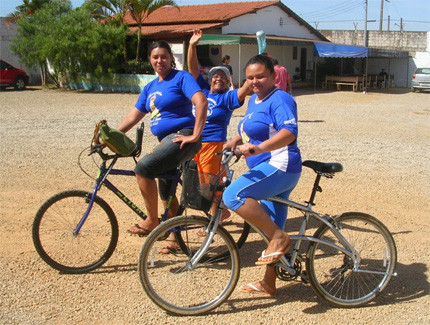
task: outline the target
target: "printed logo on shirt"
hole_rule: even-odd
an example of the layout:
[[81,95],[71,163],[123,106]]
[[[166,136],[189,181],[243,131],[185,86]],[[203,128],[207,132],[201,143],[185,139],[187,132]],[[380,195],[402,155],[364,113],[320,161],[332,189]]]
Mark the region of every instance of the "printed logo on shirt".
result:
[[160,115],[160,113],[158,109],[155,104],[156,97],[154,94],[154,96],[150,98],[151,117],[152,120]]
[[[213,113],[214,107],[218,106],[217,105],[217,103],[214,99],[210,98],[207,98],[208,102],[207,117],[211,116]],[[192,112],[195,118],[196,114],[196,109],[194,103],[192,107]],[[207,124],[207,121],[206,122]]]
[[244,130],[244,124],[245,124],[247,120],[251,119],[253,112],[249,114],[244,116],[241,122],[242,124],[240,126],[240,135],[242,139],[242,142],[245,143],[249,142],[250,138],[249,137]]
[[297,123],[295,118],[291,119],[286,121],[284,121],[284,125],[296,125]]
[[244,132],[243,127],[244,127],[244,123],[243,122],[240,128],[240,133],[242,140],[243,143],[245,143],[249,142],[250,139],[248,135]]

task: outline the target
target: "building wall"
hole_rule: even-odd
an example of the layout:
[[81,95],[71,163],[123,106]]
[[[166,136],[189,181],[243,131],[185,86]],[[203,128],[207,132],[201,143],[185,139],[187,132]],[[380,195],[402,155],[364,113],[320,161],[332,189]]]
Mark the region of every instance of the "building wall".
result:
[[222,34],[254,34],[260,30],[264,30],[267,35],[273,35],[308,39],[319,40],[317,36],[311,33],[308,28],[300,24],[295,20],[287,15],[283,10],[276,6],[270,6],[270,7],[262,9],[253,14],[248,14],[232,19],[227,26],[222,27]]
[[[402,51],[409,51],[411,56],[414,57],[416,52],[428,52],[430,32],[382,31],[383,32],[375,31],[368,31],[368,47],[384,49],[388,49]],[[335,43],[351,45],[364,46],[364,31],[360,30],[355,31],[349,30],[319,30],[319,32],[332,42]]]
[[20,62],[19,58],[11,52],[11,47],[13,39],[17,33],[17,27],[15,23],[6,23],[5,18],[0,17],[0,58],[14,66],[23,70],[26,71],[29,76],[31,86],[32,85],[41,85],[41,79],[39,71],[36,69],[28,67]]

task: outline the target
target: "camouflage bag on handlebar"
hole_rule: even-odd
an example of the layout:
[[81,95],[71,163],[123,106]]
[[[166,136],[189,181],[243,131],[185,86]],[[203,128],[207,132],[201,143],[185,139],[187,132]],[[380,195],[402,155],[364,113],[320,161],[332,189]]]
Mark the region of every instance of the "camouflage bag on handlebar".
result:
[[[114,152],[123,156],[130,156],[137,148],[136,144],[122,132],[113,128],[109,127],[106,120],[102,120],[97,123],[94,131],[94,135],[92,141],[92,147],[98,144],[105,144],[108,148]],[[102,143],[99,142],[101,138]]]

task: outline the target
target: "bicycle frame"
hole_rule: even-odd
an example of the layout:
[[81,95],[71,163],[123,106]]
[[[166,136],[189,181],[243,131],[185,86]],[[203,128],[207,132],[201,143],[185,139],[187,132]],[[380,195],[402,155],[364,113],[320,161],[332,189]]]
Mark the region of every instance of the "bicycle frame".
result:
[[[337,230],[338,226],[336,222],[331,222],[311,209],[314,203],[316,192],[320,190],[319,184],[322,174],[318,172],[316,177],[310,198],[306,205],[276,197],[269,198],[268,200],[274,202],[285,205],[289,207],[300,211],[304,213],[304,218],[300,227],[298,235],[291,235],[290,239],[296,241],[291,257],[288,259],[283,255],[280,260],[281,267],[287,270],[291,275],[295,275],[296,271],[293,266],[298,257],[298,251],[303,241],[316,242],[335,248],[343,252],[353,260],[355,267],[355,271],[358,271],[358,266],[360,259],[359,253],[356,250],[341,233]],[[334,235],[339,239],[340,243],[348,248],[341,247],[330,241],[305,235],[310,216],[329,227]],[[217,211],[215,218],[212,219],[205,240],[200,248],[193,257],[187,264],[188,268],[193,268],[199,262],[200,258],[204,255],[212,240],[216,232],[224,203],[221,202],[220,207]],[[232,159],[233,153],[230,154],[222,159],[222,163],[226,170],[227,178],[225,182],[226,186],[232,181],[234,171],[230,169],[229,163]],[[266,243],[270,243],[267,236],[261,229],[251,224],[249,225],[264,239]],[[332,216],[325,215],[333,221],[335,220]]]
[[[281,267],[286,269],[291,275],[295,275],[296,271],[292,266],[293,266],[298,257],[298,252],[303,241],[316,242],[332,247],[341,251],[351,258],[356,266],[358,265],[359,255],[355,249],[337,229],[337,222],[331,222],[311,209],[313,203],[309,202],[307,206],[298,203],[290,200],[286,200],[278,197],[274,197],[267,200],[285,205],[291,208],[295,209],[305,214],[299,230],[298,235],[290,235],[290,239],[296,241],[290,259],[288,259],[283,255],[280,260],[282,265]],[[310,216],[315,219],[324,224],[331,229],[331,231],[347,249],[330,241],[305,235]],[[270,243],[266,234],[260,229],[251,224],[249,225],[264,239],[266,243]],[[326,215],[325,216],[335,220],[332,216]]]
[[[147,216],[144,212],[124,194],[111,182],[106,178],[110,175],[131,176],[135,176],[135,172],[131,170],[115,169],[113,168],[119,158],[115,156],[107,168],[106,163],[108,156],[104,155],[96,180],[96,182],[93,191],[89,200],[89,204],[83,216],[74,231],[74,236],[78,235],[80,230],[91,212],[94,202],[98,192],[101,188],[103,184],[111,191],[133,211],[141,218],[145,220]],[[183,183],[180,177],[180,173],[179,171],[174,174],[162,174],[156,177],[160,178],[170,179],[174,180],[170,189],[167,204],[164,212],[162,215],[162,221],[167,219],[168,212],[175,196],[177,185]]]

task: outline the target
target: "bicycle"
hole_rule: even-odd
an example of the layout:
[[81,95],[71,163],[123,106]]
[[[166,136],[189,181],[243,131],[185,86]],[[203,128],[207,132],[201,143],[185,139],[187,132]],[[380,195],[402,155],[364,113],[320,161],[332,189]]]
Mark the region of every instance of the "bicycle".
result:
[[[112,255],[117,245],[119,233],[117,219],[115,214],[107,202],[98,195],[99,191],[103,185],[115,194],[119,199],[142,219],[146,219],[147,215],[108,179],[109,175],[135,176],[134,171],[114,168],[118,160],[127,157],[132,157],[136,163],[141,151],[144,124],[142,123],[136,132],[136,150],[128,156],[122,156],[118,154],[106,154],[102,145],[95,145],[90,151],[88,155],[98,154],[102,160],[98,172],[92,192],[80,190],[68,190],[55,194],[42,204],[35,216],[32,229],[32,237],[35,248],[40,257],[51,267],[64,273],[80,274],[89,272],[102,266]],[[157,175],[158,177],[172,180],[166,207],[160,219],[160,223],[168,220],[168,212],[175,196],[178,185],[182,184],[180,167],[172,174]],[[245,241],[250,228],[247,224],[235,224],[239,228],[238,245],[241,246]],[[182,215],[185,207],[180,205],[176,215]],[[206,212],[206,217],[210,219],[210,215]],[[86,152],[85,148],[81,153]]]
[[[364,213],[356,212],[343,213],[337,216],[321,215],[313,210],[316,193],[322,190],[319,184],[322,177],[333,178],[335,174],[344,170],[340,163],[325,163],[313,161],[304,161],[303,166],[312,169],[316,174],[310,198],[305,205],[292,201],[274,197],[269,199],[302,212],[303,218],[297,235],[290,235],[292,250],[275,263],[277,278],[287,281],[299,278],[305,283],[309,282],[316,294],[336,307],[358,307],[368,303],[377,297],[386,287],[396,272],[397,252],[394,240],[388,229],[374,217]],[[240,262],[238,248],[228,232],[219,223],[224,203],[221,203],[215,218],[207,219],[196,216],[178,216],[158,226],[148,237],[143,246],[139,257],[138,270],[141,283],[145,292],[154,303],[168,312],[179,315],[197,315],[213,310],[229,298],[238,282],[240,271]],[[157,253],[163,243],[163,235],[173,233],[181,250],[167,256]],[[226,149],[222,153],[222,162],[227,171],[227,176],[224,180],[225,187],[229,185],[234,172],[228,168],[234,153]],[[305,234],[310,218],[318,220],[321,224],[312,237]],[[203,238],[196,237],[194,228],[205,227],[208,235]],[[305,258],[298,253],[304,241],[309,243]],[[250,226],[268,243],[268,238],[261,230],[252,225]],[[305,260],[306,270],[302,270],[302,264]],[[230,252],[220,257],[222,251]]]

